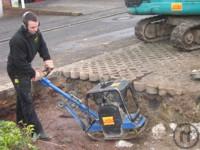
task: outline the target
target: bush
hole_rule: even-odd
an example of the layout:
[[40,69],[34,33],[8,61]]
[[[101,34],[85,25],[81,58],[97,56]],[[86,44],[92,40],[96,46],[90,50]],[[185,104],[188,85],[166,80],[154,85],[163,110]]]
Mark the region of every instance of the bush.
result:
[[28,125],[27,127],[24,123],[22,129],[18,128],[20,127],[17,127],[16,123],[15,123],[11,121],[0,121],[0,150],[36,150],[38,149],[34,146],[32,144],[31,134],[33,133],[33,125]]

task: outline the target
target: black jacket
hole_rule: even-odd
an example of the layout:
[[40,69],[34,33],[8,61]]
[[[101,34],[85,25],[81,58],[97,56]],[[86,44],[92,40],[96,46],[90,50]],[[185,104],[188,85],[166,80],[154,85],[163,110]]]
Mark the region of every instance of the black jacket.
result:
[[23,27],[25,26],[21,26],[20,28],[14,35],[11,39],[9,43],[10,48],[10,52],[8,58],[8,62],[7,67],[8,69],[8,73],[15,75],[21,75],[30,76],[31,78],[35,76],[35,72],[31,65],[31,63],[38,51],[40,55],[40,57],[42,57],[44,61],[50,59],[50,57],[48,49],[44,40],[41,33],[39,32],[34,35],[32,35]]

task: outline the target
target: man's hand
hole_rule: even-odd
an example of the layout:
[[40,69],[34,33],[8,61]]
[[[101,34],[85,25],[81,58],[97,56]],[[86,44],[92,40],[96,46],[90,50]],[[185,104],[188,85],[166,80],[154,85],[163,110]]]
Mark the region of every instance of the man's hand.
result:
[[54,69],[54,65],[53,60],[49,59],[51,60],[46,60],[44,61],[44,65],[45,69],[46,69],[49,70],[47,69],[53,70]]
[[35,77],[31,79],[33,80],[31,81],[37,81],[41,79],[43,79],[41,78],[45,76],[45,73],[42,71],[38,69],[35,69]]

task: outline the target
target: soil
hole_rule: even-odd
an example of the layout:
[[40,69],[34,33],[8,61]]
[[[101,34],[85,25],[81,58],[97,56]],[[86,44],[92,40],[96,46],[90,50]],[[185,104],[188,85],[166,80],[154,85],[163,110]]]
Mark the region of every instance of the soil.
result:
[[[169,122],[181,122],[186,120],[192,116],[194,116],[194,112],[192,108],[193,102],[185,106],[185,100],[188,100],[188,97],[183,95],[183,96],[175,99],[179,99],[174,102],[174,98],[170,96],[163,98],[156,96],[149,96],[142,93],[138,94],[139,101],[142,113],[147,117],[149,121],[146,129],[143,134],[134,139],[126,141],[134,145],[131,147],[117,147],[116,144],[121,140],[105,141],[95,141],[89,138],[85,133],[78,125],[68,112],[58,107],[57,103],[63,98],[50,89],[43,87],[39,85],[35,91],[34,97],[36,110],[45,130],[52,139],[49,141],[43,141],[39,140],[34,144],[41,150],[112,150],[121,150],[119,149],[128,150],[147,150],[145,149],[154,150],[160,149],[167,150],[175,150],[179,149],[176,145],[173,140],[173,133],[169,126]],[[58,81],[54,81],[54,84],[60,87],[65,91],[69,91],[79,98],[83,100],[87,91],[93,87],[97,83],[90,83],[85,81],[73,80],[74,81],[68,80],[60,80]],[[163,123],[166,128],[166,133],[162,137],[157,139],[153,137],[151,128],[159,123]],[[2,119],[15,120],[15,116],[12,110],[12,114],[5,117]],[[200,121],[198,116],[193,118],[194,121]],[[200,143],[199,143],[193,148],[196,150]],[[179,116],[174,114],[173,112],[179,112]],[[163,99],[167,99],[165,103],[162,103]],[[191,108],[191,110],[186,111],[186,109]],[[179,119],[184,118],[186,119]]]

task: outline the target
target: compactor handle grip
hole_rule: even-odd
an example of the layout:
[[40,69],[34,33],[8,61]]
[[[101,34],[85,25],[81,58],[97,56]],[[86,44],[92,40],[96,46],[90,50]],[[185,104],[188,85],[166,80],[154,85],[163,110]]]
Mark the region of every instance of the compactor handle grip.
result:
[[45,68],[45,70],[43,70],[44,75],[45,77],[49,75],[53,69],[51,68]]

